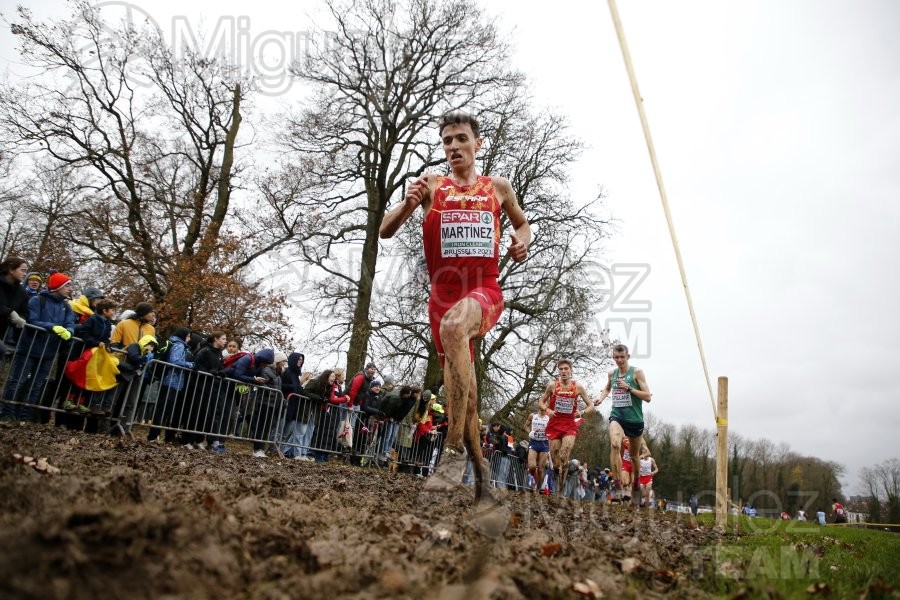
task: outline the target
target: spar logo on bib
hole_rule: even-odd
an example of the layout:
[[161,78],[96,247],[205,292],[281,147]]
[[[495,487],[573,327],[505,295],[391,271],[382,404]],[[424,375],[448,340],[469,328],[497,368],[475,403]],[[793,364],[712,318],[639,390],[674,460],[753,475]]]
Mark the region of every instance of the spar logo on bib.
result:
[[442,257],[480,257],[491,258],[495,257],[494,238],[494,215],[491,211],[471,210],[446,210],[441,213],[440,233]]

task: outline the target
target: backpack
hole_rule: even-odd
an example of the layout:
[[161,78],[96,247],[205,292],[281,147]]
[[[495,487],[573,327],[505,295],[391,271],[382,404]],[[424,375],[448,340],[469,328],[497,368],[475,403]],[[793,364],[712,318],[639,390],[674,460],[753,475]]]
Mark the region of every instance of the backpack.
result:
[[[154,354],[154,360],[164,362],[168,362],[172,344],[171,340],[167,340],[158,346],[156,351]],[[167,369],[162,365],[152,366],[151,376],[151,381],[155,381],[161,379],[164,373]]]
[[399,388],[396,388],[382,397],[380,410],[393,419],[394,416],[399,410],[402,405],[402,401],[399,392]]
[[251,355],[251,359],[250,368],[253,368],[255,361],[255,356],[249,352],[245,351],[240,351],[227,357],[223,361],[223,369],[229,369],[233,368],[234,364],[241,358],[247,355]]

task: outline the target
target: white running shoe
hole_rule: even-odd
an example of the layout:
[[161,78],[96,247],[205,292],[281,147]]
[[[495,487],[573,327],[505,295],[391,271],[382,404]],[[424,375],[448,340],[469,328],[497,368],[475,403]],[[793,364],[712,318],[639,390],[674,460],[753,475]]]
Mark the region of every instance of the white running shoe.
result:
[[257,450],[253,452],[252,456],[256,458],[266,458],[266,454],[264,450]]

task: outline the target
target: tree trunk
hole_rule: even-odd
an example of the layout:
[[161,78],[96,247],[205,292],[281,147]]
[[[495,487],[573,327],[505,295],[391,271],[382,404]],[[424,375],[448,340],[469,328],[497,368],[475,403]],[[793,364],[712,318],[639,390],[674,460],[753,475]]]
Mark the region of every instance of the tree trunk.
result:
[[380,226],[381,216],[377,211],[370,211],[367,221],[366,239],[363,245],[362,257],[358,282],[351,334],[347,356],[347,370],[348,376],[362,370],[366,362],[368,351],[368,345],[371,334],[371,322],[369,315],[373,289],[373,283],[378,255],[378,230]]

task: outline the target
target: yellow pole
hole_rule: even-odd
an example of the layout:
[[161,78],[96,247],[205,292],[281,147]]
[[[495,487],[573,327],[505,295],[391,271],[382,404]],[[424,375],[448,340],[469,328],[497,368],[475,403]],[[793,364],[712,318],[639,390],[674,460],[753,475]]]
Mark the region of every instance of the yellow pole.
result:
[[728,377],[718,377],[717,432],[716,484],[716,527],[724,529],[727,524],[728,510],[728,496],[727,491],[728,475]]
[[648,149],[669,231],[681,277],[692,322],[713,412],[717,412],[708,368],[703,347],[698,324],[686,276],[686,272],[681,255],[662,177],[651,135],[648,121],[644,110],[643,103],[621,22],[618,13],[615,0],[608,0],[609,6],[636,104]]

